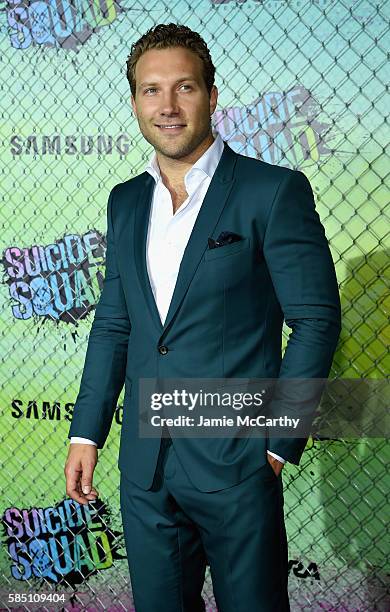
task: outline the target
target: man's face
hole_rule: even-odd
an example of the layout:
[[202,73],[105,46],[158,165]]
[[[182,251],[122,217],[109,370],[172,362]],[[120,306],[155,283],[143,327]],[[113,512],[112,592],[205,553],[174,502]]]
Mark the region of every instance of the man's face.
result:
[[[144,53],[137,62],[135,70],[136,76],[136,94],[135,99],[131,96],[132,107],[138,121],[140,130],[146,140],[161,154],[172,159],[180,159],[190,154],[211,135],[211,116],[216,107],[218,91],[214,85],[209,98],[202,72],[202,61],[196,54],[182,47],[174,47],[166,49],[151,49]],[[166,125],[179,125],[178,129],[159,127]]]

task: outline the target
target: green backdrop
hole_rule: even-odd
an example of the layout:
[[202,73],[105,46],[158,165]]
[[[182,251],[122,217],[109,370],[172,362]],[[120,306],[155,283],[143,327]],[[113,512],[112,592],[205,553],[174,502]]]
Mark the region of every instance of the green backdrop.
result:
[[[142,172],[151,152],[132,113],[125,64],[132,43],[150,27],[160,22],[184,23],[201,34],[208,43],[216,69],[219,98],[212,124],[237,152],[303,171],[311,182],[336,268],[343,310],[343,326],[330,377],[382,379],[388,376],[389,305],[388,282],[388,154],[385,148],[389,141],[386,48],[389,32],[389,2],[349,1],[263,1],[133,2],[122,0],[101,4],[84,0],[5,0],[0,11],[2,72],[1,100],[2,192],[1,382],[2,544],[0,561],[1,609],[38,609],[46,597],[46,610],[132,610],[132,605],[119,511],[119,474],[117,466],[122,395],[107,444],[101,452],[94,482],[100,493],[100,503],[88,512],[66,498],[63,470],[68,446],[67,435],[80,380],[94,308],[100,293],[104,270],[107,197],[112,186]],[[309,440],[299,467],[288,463],[283,472],[290,565],[289,584],[292,610],[389,610],[387,578],[389,573],[388,525],[389,445],[384,437],[364,439]],[[215,609],[209,574],[204,589],[209,611]],[[284,329],[284,347],[289,329]]]

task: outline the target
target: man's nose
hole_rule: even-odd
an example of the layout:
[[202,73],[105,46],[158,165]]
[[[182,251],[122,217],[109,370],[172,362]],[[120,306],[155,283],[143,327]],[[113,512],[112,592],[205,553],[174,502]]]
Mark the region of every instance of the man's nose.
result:
[[172,92],[167,92],[162,94],[161,100],[160,113],[165,115],[166,114],[176,114],[179,112],[179,108],[176,94]]

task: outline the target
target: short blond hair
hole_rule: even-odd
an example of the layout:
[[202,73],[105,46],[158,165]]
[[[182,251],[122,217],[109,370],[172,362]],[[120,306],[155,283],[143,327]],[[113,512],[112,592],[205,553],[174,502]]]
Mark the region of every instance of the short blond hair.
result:
[[207,45],[201,36],[186,26],[172,23],[167,24],[159,24],[151,28],[134,43],[132,44],[130,53],[127,59],[126,64],[127,69],[126,74],[130,87],[131,92],[134,98],[136,94],[136,83],[135,70],[136,64],[142,54],[151,49],[162,49],[174,47],[183,47],[190,50],[200,57],[202,61],[203,70],[202,71],[205,84],[209,95],[214,84],[215,70]]

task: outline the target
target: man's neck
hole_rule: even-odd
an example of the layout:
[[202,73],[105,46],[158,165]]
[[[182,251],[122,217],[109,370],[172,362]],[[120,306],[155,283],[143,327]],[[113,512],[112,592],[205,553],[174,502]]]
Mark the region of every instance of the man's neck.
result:
[[170,191],[179,192],[185,191],[185,187],[184,178],[186,174],[196,162],[207,150],[214,142],[215,140],[211,132],[210,132],[209,137],[199,145],[196,149],[183,160],[177,160],[164,156],[160,156],[158,152],[156,152],[157,160],[159,166],[162,182]]

